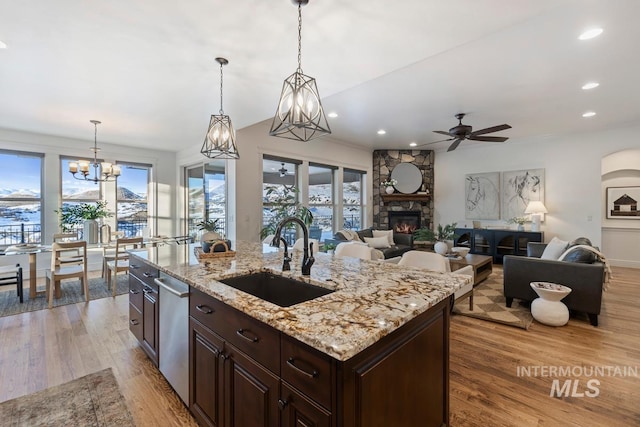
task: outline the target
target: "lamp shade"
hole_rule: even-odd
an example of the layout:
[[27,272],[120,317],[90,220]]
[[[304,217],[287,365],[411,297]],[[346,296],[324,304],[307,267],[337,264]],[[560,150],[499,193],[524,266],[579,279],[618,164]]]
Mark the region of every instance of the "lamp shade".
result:
[[546,208],[542,202],[540,201],[530,201],[524,212],[524,213],[531,214],[535,214],[546,213],[548,212]]

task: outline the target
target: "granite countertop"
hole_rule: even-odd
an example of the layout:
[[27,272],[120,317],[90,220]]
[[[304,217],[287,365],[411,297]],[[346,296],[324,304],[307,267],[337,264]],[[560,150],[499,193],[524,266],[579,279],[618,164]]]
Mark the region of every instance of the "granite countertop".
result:
[[[338,360],[347,360],[446,298],[466,284],[471,283],[471,277],[431,272],[414,268],[400,267],[395,264],[377,261],[363,261],[353,258],[339,258],[323,253],[314,254],[316,260],[309,276],[301,276],[302,251],[292,251],[291,271],[282,272],[282,252],[263,244],[239,241],[232,244],[237,254],[233,257],[210,259],[199,261],[194,254],[193,245],[166,245],[130,253],[154,265],[160,270],[289,335]],[[297,279],[336,291],[327,295],[288,307],[281,307],[218,282],[222,279],[254,273],[265,271]]]

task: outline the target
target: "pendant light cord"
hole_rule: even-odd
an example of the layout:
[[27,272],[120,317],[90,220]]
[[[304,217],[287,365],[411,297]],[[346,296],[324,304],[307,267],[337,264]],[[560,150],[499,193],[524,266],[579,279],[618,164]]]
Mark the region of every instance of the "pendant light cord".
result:
[[302,73],[301,62],[301,36],[302,20],[302,16],[301,12],[302,8],[302,4],[300,1],[298,4],[298,67],[297,71],[301,73]]
[[97,150],[98,152],[97,145],[97,123],[94,123],[94,161],[93,165],[96,169],[98,164],[97,159]]
[[223,65],[224,64],[220,63],[220,108],[219,112],[221,116],[222,115],[224,114],[223,109]]

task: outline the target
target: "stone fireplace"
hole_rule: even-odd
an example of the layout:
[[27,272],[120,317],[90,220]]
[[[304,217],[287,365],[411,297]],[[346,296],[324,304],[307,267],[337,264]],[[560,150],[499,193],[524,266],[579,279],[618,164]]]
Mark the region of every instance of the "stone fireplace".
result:
[[401,200],[383,200],[384,188],[381,188],[380,183],[390,178],[391,171],[400,163],[412,163],[423,173],[423,184],[422,191],[427,191],[433,196],[434,171],[433,167],[435,156],[433,151],[429,150],[374,150],[373,155],[373,228],[382,230],[387,229],[392,229],[391,219],[393,215],[409,213],[418,217],[417,227],[433,228],[434,199],[430,197],[426,200],[422,199],[411,199],[411,195]]
[[421,221],[420,217],[421,211],[388,211],[388,219],[389,229],[391,229],[398,233],[412,234],[415,231],[420,228]]

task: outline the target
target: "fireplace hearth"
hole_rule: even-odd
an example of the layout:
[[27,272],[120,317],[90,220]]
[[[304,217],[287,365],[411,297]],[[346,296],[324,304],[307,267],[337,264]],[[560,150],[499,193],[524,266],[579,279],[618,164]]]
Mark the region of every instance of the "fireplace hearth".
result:
[[416,230],[420,228],[420,223],[421,211],[388,211],[388,219],[389,229],[391,229],[398,233],[412,234]]

